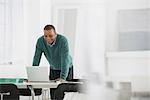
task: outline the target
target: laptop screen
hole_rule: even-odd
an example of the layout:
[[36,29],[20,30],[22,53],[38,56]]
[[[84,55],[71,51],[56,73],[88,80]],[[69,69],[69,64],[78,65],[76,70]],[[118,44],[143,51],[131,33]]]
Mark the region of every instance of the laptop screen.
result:
[[39,66],[28,66],[30,67],[26,67],[28,79],[28,81],[33,82],[48,82],[49,80],[49,67]]

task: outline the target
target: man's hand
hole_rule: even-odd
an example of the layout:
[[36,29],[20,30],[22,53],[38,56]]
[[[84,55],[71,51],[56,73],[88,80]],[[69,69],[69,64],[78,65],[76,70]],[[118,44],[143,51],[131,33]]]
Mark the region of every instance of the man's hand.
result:
[[62,78],[58,78],[54,80],[62,82],[66,81]]

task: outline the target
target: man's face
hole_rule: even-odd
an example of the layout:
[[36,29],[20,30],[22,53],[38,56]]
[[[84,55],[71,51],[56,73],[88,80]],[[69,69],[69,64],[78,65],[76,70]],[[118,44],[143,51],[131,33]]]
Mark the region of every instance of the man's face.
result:
[[50,30],[44,30],[44,38],[47,42],[49,44],[53,43],[54,39],[55,41],[56,35],[56,34],[54,30],[52,29]]

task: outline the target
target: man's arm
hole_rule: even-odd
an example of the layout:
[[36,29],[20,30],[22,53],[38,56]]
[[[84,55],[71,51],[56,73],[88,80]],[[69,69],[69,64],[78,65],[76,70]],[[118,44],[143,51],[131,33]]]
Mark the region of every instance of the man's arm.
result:
[[38,39],[36,46],[36,48],[33,60],[32,66],[39,66],[40,61],[42,53],[42,49],[40,44],[40,40]]
[[60,78],[65,79],[67,78],[69,70],[69,65],[70,67],[69,62],[69,48],[67,39],[63,39],[63,41],[61,47],[61,69]]

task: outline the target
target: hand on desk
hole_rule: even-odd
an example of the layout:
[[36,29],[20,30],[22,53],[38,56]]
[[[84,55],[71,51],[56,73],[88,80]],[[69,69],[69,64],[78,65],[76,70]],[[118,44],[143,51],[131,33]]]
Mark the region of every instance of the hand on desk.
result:
[[62,78],[58,78],[54,80],[57,82],[62,82],[66,81]]

